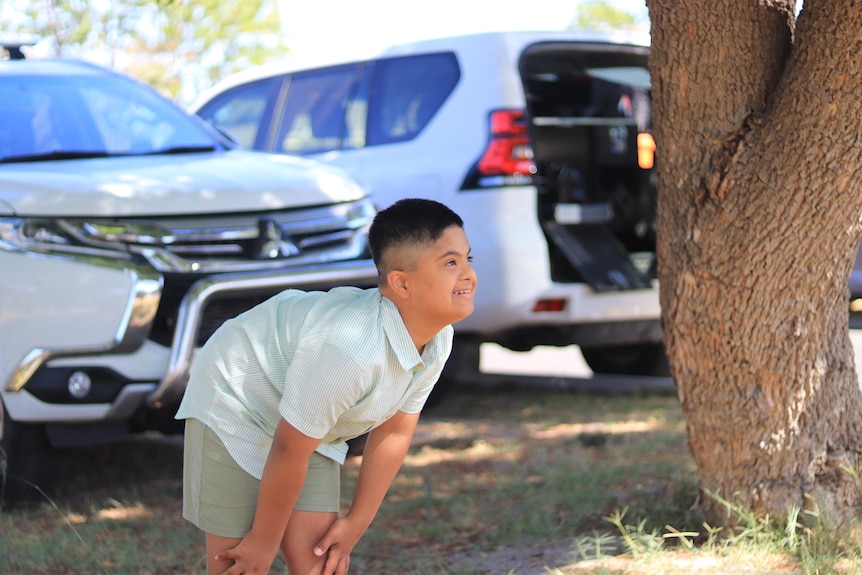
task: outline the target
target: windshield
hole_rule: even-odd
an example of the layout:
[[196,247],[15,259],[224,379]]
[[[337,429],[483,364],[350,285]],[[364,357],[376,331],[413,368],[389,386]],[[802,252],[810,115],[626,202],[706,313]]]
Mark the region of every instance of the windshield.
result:
[[29,161],[44,159],[61,159],[201,151],[214,149],[218,143],[209,132],[180,109],[153,91],[129,79],[112,75],[62,76],[23,76],[4,76],[0,82],[0,162]]

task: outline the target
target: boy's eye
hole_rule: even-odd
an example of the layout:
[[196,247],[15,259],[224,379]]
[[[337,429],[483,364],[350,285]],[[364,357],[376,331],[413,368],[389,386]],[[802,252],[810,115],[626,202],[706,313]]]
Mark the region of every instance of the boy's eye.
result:
[[[457,260],[453,259],[451,259],[446,261],[444,265],[449,266],[454,266],[458,264]],[[467,263],[472,263],[473,261],[473,256],[467,256],[465,259]]]

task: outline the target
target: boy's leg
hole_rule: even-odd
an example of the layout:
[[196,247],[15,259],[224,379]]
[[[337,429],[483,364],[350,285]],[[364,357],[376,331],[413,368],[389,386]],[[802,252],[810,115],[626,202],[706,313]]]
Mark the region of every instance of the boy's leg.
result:
[[317,575],[321,572],[326,559],[315,556],[313,552],[314,547],[323,537],[338,517],[340,502],[340,464],[315,452],[310,459],[305,483],[294,510],[291,515],[281,546],[282,552],[287,562],[289,575]]
[[206,532],[206,571],[207,575],[220,575],[234,564],[233,560],[228,560],[216,561],[214,558],[217,552],[232,548],[240,543],[241,538],[230,538],[212,534]]
[[[198,420],[188,419],[185,426],[183,488],[183,516],[204,532],[206,543],[206,566],[208,575],[221,574],[232,565],[233,560],[215,562],[214,557],[216,553],[236,546],[241,540],[241,536],[247,532],[253,519],[256,504],[259,482],[240,468],[233,460],[214,432]],[[214,531],[225,535],[214,535]]]
[[[228,453],[214,432],[197,420],[186,420],[186,451],[184,459],[184,517],[200,528],[206,535],[207,575],[220,574],[233,565],[233,561],[216,562],[213,558],[216,553],[236,546],[251,526],[257,501],[259,482],[240,468]],[[319,574],[324,562],[313,554],[313,548],[337,518],[340,500],[340,464],[317,453],[311,456],[305,484],[283,538],[281,549],[288,563],[290,575]],[[214,531],[226,534],[215,535]]]
[[327,557],[318,557],[314,555],[313,548],[323,537],[332,524],[336,521],[338,514],[334,512],[319,512],[294,510],[289,521],[281,547],[282,552],[287,562],[289,575],[316,575],[320,573]]

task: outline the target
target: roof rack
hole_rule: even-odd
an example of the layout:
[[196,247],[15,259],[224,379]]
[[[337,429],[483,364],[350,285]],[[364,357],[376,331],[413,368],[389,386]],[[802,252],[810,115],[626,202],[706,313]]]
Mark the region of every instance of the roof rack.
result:
[[34,40],[12,41],[6,41],[0,40],[0,46],[7,52],[9,60],[21,60],[26,59],[26,57],[22,50],[22,47],[35,45],[38,42]]

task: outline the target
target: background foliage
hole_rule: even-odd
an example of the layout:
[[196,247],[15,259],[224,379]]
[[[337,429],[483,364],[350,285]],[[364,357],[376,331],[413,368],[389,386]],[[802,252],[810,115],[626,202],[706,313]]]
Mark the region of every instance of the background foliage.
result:
[[276,0],[126,0],[122,2],[99,0],[0,0],[0,18],[4,23],[4,36],[15,38],[30,38],[37,41],[51,54],[85,59],[120,70],[152,85],[171,98],[188,101],[223,77],[274,57],[284,57],[289,52],[284,39]]
[[[120,2],[105,0],[0,0],[0,39],[31,39],[39,42],[39,54],[81,58],[122,71],[152,85],[165,95],[187,105],[191,105],[200,93],[226,77],[245,68],[290,55],[279,9],[280,0],[124,0]],[[578,5],[577,17],[570,27],[600,29],[630,27],[638,24],[638,18],[610,0],[571,0]]]

